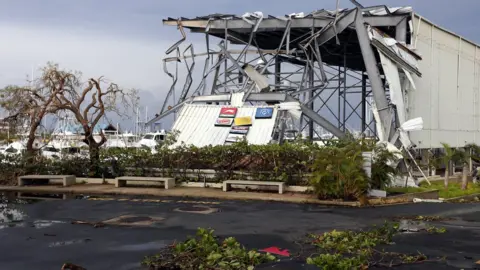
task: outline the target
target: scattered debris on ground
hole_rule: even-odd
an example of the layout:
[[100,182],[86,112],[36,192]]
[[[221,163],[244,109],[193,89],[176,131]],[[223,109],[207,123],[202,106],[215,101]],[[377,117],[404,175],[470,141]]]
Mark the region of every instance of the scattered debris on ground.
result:
[[276,261],[276,257],[269,253],[262,253],[252,250],[247,249],[232,237],[220,239],[213,235],[214,230],[199,228],[195,237],[190,237],[184,242],[175,243],[168,247],[161,250],[157,255],[145,257],[141,264],[151,269],[194,270],[202,269],[209,270],[218,269],[241,270],[253,270],[256,265]]
[[70,263],[66,263],[62,266],[61,270],[85,270],[87,269],[80,266]]
[[79,221],[72,221],[71,224],[75,224],[88,225],[95,227],[93,228],[98,228],[105,227],[105,224],[101,222],[95,222]]
[[434,216],[427,216],[417,215],[415,216],[399,216],[392,218],[392,220],[397,221],[406,220],[423,221],[427,222],[440,221],[446,221],[453,220],[453,219],[448,217]]
[[430,233],[442,233],[447,230],[433,227],[427,225],[421,221],[416,223],[423,223],[414,225],[415,221],[411,221],[403,220],[403,223],[386,223],[381,227],[377,227],[371,230],[365,231],[338,231],[334,230],[320,235],[310,235],[310,240],[312,244],[318,248],[319,255],[311,256],[307,259],[307,263],[314,265],[322,269],[367,269],[372,266],[389,267],[398,266],[404,264],[408,264],[438,261],[439,259],[430,259],[425,255],[419,252],[410,254],[391,252],[384,249],[394,244],[393,237],[403,231],[414,231],[418,232],[423,231]]

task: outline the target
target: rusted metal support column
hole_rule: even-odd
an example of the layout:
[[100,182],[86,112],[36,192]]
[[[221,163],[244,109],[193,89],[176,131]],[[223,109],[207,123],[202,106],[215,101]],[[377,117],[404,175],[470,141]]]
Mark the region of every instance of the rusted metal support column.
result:
[[367,27],[364,22],[363,16],[361,10],[358,10],[357,15],[355,22],[355,25],[359,43],[360,45],[363,58],[372,89],[372,91],[376,106],[379,112],[381,123],[380,123],[386,138],[390,138],[390,134],[386,134],[387,131],[387,127],[390,127],[392,117],[389,109],[389,105],[385,94],[385,90],[381,79],[379,70],[377,66],[377,62],[374,53],[368,34]]
[[366,108],[367,110],[366,101],[367,97],[366,84],[367,76],[362,73],[362,95],[361,93],[362,112],[361,117],[362,115],[362,133],[366,133],[366,129],[368,124],[366,122]]
[[275,83],[276,87],[275,88],[277,91],[280,90],[281,78],[281,61],[279,57],[277,56],[275,56]]
[[[309,87],[313,87],[314,85],[314,71],[312,67],[309,67],[308,72]],[[314,134],[314,123],[312,119],[310,119],[309,124],[309,136],[311,140],[313,140]],[[309,101],[314,95],[314,90],[311,90],[307,93],[309,93]],[[312,102],[308,105],[311,110],[314,111],[314,102]]]
[[344,43],[343,66],[343,92],[342,90],[343,96],[343,131],[345,132],[347,129],[346,124],[347,118],[346,114],[347,100],[347,61],[346,53],[347,47],[347,43]]

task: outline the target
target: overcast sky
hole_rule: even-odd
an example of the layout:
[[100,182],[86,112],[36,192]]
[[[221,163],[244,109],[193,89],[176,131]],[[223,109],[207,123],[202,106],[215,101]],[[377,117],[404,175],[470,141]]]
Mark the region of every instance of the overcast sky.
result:
[[[173,1],[157,0],[7,0],[0,0],[0,87],[9,84],[23,84],[32,67],[42,66],[48,61],[58,62],[64,68],[82,71],[85,75],[98,77],[102,75],[126,87],[134,87],[141,90],[142,103],[149,106],[149,112],[158,111],[164,95],[170,85],[170,78],[163,73],[161,61],[165,50],[178,39],[179,35],[174,27],[162,27],[162,19],[169,17],[191,17],[216,13],[242,14],[246,12],[262,11],[264,14],[283,15],[295,12],[308,12],[319,9],[335,9],[336,0],[305,0],[301,1],[255,0],[232,1],[226,0],[179,0]],[[480,8],[480,1],[476,0],[453,1],[449,0],[411,0],[397,1],[364,0],[360,3],[366,6],[385,4],[389,6],[412,6],[416,12],[432,21],[469,39],[480,43],[480,29],[474,21]],[[340,8],[352,7],[349,0],[340,0]]]

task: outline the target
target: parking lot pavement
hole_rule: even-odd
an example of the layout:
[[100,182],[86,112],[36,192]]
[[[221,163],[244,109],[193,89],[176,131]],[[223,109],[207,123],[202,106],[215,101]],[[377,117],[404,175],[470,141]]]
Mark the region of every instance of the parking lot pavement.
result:
[[[59,269],[63,263],[68,262],[80,265],[88,269],[140,269],[140,262],[145,255],[153,254],[161,248],[176,240],[182,240],[189,235],[193,235],[198,227],[211,227],[221,236],[234,236],[247,247],[260,249],[274,246],[289,250],[293,253],[299,251],[299,241],[303,239],[307,233],[320,233],[334,229],[354,229],[365,228],[396,216],[421,215],[438,215],[450,217],[454,219],[435,223],[448,229],[443,235],[414,234],[402,234],[395,239],[396,245],[392,248],[399,251],[412,252],[420,251],[428,256],[436,257],[447,256],[447,261],[440,263],[404,266],[398,269],[467,269],[475,267],[475,262],[480,259],[480,254],[476,254],[480,230],[480,204],[424,204],[406,205],[372,208],[342,208],[303,204],[290,204],[274,202],[228,201],[198,199],[131,197],[108,197],[98,198],[90,197],[81,199],[43,201],[29,204],[13,205],[21,217],[15,222],[5,225],[0,225],[0,269],[46,269]],[[95,227],[100,222],[107,225]],[[80,224],[71,224],[78,220]]]

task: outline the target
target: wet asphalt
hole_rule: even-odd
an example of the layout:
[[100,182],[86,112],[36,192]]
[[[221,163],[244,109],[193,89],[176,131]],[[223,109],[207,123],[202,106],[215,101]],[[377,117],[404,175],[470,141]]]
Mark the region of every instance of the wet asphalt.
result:
[[[26,204],[8,204],[9,209],[15,209],[14,221],[0,223],[0,269],[16,270],[33,269],[43,270],[60,269],[63,263],[70,262],[88,269],[106,269],[127,270],[142,269],[140,263],[145,255],[151,255],[172,242],[185,239],[189,235],[194,235],[198,227],[213,228],[218,236],[233,236],[249,248],[264,249],[272,246],[288,250],[292,254],[307,256],[310,251],[302,244],[307,233],[320,233],[334,229],[363,229],[398,216],[427,215],[439,215],[453,219],[430,224],[447,228],[447,233],[436,235],[421,233],[403,234],[396,237],[394,246],[388,248],[393,251],[411,253],[422,252],[430,258],[446,257],[445,261],[402,266],[397,269],[475,269],[480,258],[480,204],[416,204],[369,208],[342,208],[303,204],[292,204],[273,202],[207,200],[203,199],[110,197],[99,200],[91,198],[43,201]],[[266,265],[258,269],[310,269],[294,263],[282,265]],[[106,222],[107,226],[99,227],[92,226],[99,222]],[[88,222],[91,224],[71,224],[76,221]]]

